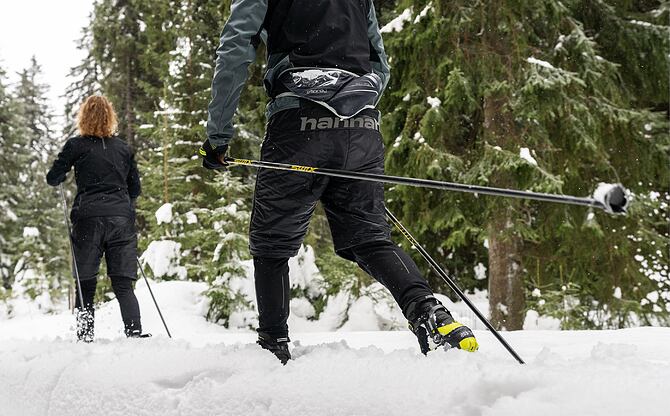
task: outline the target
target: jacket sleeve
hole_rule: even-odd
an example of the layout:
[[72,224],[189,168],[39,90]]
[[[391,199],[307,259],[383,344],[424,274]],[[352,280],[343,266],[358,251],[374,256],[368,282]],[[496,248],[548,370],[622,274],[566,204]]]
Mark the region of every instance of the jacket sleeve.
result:
[[68,140],[54,162],[46,177],[48,185],[57,186],[64,182],[67,174],[71,169],[76,159],[75,147],[72,143],[72,140]]
[[[375,73],[382,79],[382,94],[386,87],[390,78],[390,68],[384,46],[374,6],[374,4],[370,1],[370,9],[368,15],[368,35],[370,43],[370,59],[374,73]],[[381,93],[379,98],[381,98]]]
[[141,192],[141,184],[139,172],[137,166],[135,159],[134,154],[131,153],[130,160],[130,168],[126,182],[127,182],[128,193],[130,198],[133,200],[140,196]]
[[241,92],[248,75],[248,67],[255,59],[256,54],[257,38],[263,25],[268,7],[268,0],[233,0],[230,17],[224,27],[220,40],[220,44],[216,52],[217,56],[215,70],[212,85],[212,99],[209,105],[207,128],[207,135],[211,144],[215,148],[229,143],[233,135],[233,127],[232,120],[238,105]]

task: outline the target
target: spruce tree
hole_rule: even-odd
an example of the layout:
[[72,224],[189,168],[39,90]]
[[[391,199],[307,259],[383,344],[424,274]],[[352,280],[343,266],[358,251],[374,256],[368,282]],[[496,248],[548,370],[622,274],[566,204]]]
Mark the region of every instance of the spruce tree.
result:
[[17,187],[14,185],[16,181],[16,172],[20,171],[20,165],[15,156],[15,148],[17,137],[16,133],[15,104],[8,90],[6,83],[6,72],[0,67],[0,162],[3,166],[0,170],[0,181],[4,184],[0,191],[0,214],[4,220],[0,222],[0,269],[1,287],[0,298],[2,298],[4,291],[10,289],[13,282],[13,270],[15,253],[13,249],[13,236],[18,235],[20,228],[19,219],[16,213],[18,200],[15,194]]
[[101,83],[102,75],[102,70],[100,66],[93,56],[93,35],[91,26],[87,26],[82,29],[82,36],[78,41],[77,48],[86,55],[81,62],[70,70],[68,77],[73,80],[67,88],[65,94],[65,126],[63,130],[64,135],[68,136],[76,132],[75,124],[78,110],[81,105],[87,97],[101,93],[102,89]]
[[[250,213],[251,183],[248,170],[231,170],[223,172],[213,172],[204,170],[196,151],[206,137],[204,123],[207,118],[207,107],[210,100],[215,51],[219,43],[220,31],[227,17],[229,6],[218,1],[183,1],[169,24],[173,47],[166,60],[168,67],[163,75],[162,108],[154,114],[152,140],[155,157],[147,159],[146,168],[152,172],[149,180],[156,183],[156,198],[144,205],[151,212],[161,203],[171,203],[177,218],[172,224],[154,228],[149,238],[152,240],[170,235],[180,243],[187,257],[185,261],[190,279],[207,281],[211,285],[207,295],[211,298],[208,319],[226,324],[228,318],[235,310],[249,307],[244,298],[229,287],[230,280],[245,276],[239,260],[248,258],[246,230]],[[232,144],[231,153],[247,154],[259,144],[263,127],[262,98],[262,90],[257,82],[261,76],[260,66],[254,66],[237,115],[237,135]]]
[[48,168],[49,156],[57,152],[58,144],[54,142],[54,119],[46,97],[48,86],[41,83],[41,68],[33,57],[30,67],[21,72],[18,84],[14,92],[14,115],[11,145],[6,147],[6,156],[12,160],[12,169],[7,171],[6,187],[10,194],[17,225],[9,234],[2,233],[7,242],[12,274],[10,278],[15,288],[34,299],[40,297],[40,307],[50,308],[52,300],[62,299],[68,282],[67,235],[60,208],[56,203],[55,193],[46,183],[45,179]]
[[[618,326],[632,324],[630,311],[645,319],[654,307],[659,318],[668,318],[662,299],[646,309],[639,302],[653,289],[661,299],[667,291],[667,277],[651,281],[634,258],[638,249],[649,255],[650,250],[639,246],[667,245],[667,231],[659,226],[668,214],[660,201],[667,196],[667,123],[660,114],[647,110],[651,101],[663,106],[659,94],[648,92],[633,100],[630,92],[649,82],[644,74],[667,72],[667,26],[631,22],[630,4],[607,5],[603,2],[501,1],[485,3],[429,1],[400,2],[399,10],[406,13],[387,28],[386,45],[391,56],[392,80],[383,105],[385,114],[383,127],[388,147],[387,168],[390,173],[500,187],[588,196],[599,182],[623,182],[633,190],[637,203],[628,217],[620,218],[575,207],[394,187],[389,194],[390,206],[433,252],[444,253],[441,259],[466,287],[483,287],[475,278],[474,266],[488,257],[488,283],[492,320],[499,328],[520,329],[524,321],[526,292],[533,291],[533,307],[562,318],[565,326]],[[638,54],[647,50],[643,67],[632,65],[626,56]],[[667,76],[653,80],[652,87],[667,92]],[[661,193],[654,205],[649,200],[650,191]],[[625,293],[623,300],[613,296],[617,287]],[[636,19],[652,19],[651,14],[637,13]],[[614,49],[614,45],[629,45],[625,51]],[[586,28],[599,26],[607,35]],[[653,260],[640,254],[650,265]]]
[[[142,147],[137,138],[137,127],[141,124],[140,115],[157,107],[159,95],[153,94],[156,88],[162,86],[160,75],[161,63],[150,59],[155,51],[150,51],[146,33],[148,27],[144,21],[166,7],[170,7],[171,3],[164,1],[149,2],[137,0],[103,0],[95,5],[89,29],[93,35],[91,53],[92,57],[101,70],[102,76],[101,80],[102,90],[113,102],[120,118],[120,135],[134,148]],[[155,30],[163,30],[161,25],[151,28]]]

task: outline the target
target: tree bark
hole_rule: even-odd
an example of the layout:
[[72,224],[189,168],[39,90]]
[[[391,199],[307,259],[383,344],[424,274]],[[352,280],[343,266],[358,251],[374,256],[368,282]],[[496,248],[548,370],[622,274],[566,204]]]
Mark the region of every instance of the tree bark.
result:
[[[521,255],[523,247],[523,240],[514,232],[515,216],[514,207],[517,201],[500,201],[500,210],[494,211],[488,227],[489,255],[489,301],[491,321],[497,329],[518,330],[523,329],[525,313],[525,291],[522,272]],[[503,94],[488,96],[484,101],[484,126],[488,140],[504,148],[509,147],[518,141],[514,129],[512,117],[506,109],[506,104],[510,99]],[[490,178],[493,185],[499,187],[509,187],[515,185],[510,173],[498,172]]]
[[525,292],[523,280],[521,258],[522,241],[519,237],[513,234],[513,222],[511,208],[507,208],[492,220],[489,226],[489,305],[492,324],[498,329],[517,330],[523,329],[525,314]]

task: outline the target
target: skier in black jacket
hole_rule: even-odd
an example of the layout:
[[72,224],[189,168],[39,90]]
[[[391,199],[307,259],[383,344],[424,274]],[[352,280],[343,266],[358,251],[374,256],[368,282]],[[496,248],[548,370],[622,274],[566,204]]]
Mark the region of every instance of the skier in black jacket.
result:
[[[255,58],[255,49],[261,40],[266,42],[268,51],[265,87],[271,100],[267,108],[268,125],[261,151],[262,159],[268,161],[381,174],[384,168],[384,148],[379,129],[380,114],[375,108],[389,79],[389,68],[372,0],[234,0],[218,49],[207,128],[208,137],[200,150],[205,168],[218,169],[226,167],[224,157],[233,134],[233,118],[250,64]],[[288,259],[296,254],[301,244],[317,201],[321,200],[327,215],[337,255],[354,262],[389,289],[407,318],[424,354],[440,345],[474,351],[479,348],[471,330],[453,319],[450,313],[436,298],[411,258],[390,240],[391,230],[385,216],[383,184],[290,172],[260,169],[257,178],[250,229],[250,249],[254,259],[256,292],[259,311],[258,343],[275,354],[285,364],[290,358],[287,320],[289,311]]]
[[104,253],[113,290],[119,303],[124,324],[124,331],[127,337],[147,337],[142,331],[139,305],[133,290],[133,284],[137,275],[136,259],[137,253],[137,239],[135,227],[135,201],[141,192],[140,178],[132,150],[124,141],[114,135],[117,125],[117,118],[111,103],[103,96],[91,96],[83,103],[78,116],[78,128],[81,135],[68,139],[47,175],[47,183],[52,186],[58,186],[65,180],[68,173],[74,166],[77,192],[71,212],[73,226],[72,237],[84,303],[83,308],[78,297],[76,301],[77,315],[77,336],[80,341],[92,342],[94,333],[94,306],[93,302],[101,259]]

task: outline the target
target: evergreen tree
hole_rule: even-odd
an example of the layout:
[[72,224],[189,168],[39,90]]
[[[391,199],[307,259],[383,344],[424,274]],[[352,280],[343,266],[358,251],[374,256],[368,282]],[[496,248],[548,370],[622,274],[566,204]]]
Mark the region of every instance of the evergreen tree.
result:
[[[90,28],[93,35],[91,54],[102,73],[101,83],[103,92],[112,100],[118,113],[120,121],[120,133],[133,148],[137,148],[140,144],[137,140],[137,127],[141,124],[140,115],[145,112],[151,111],[157,107],[159,95],[153,94],[156,88],[161,88],[160,70],[164,65],[151,59],[157,51],[150,51],[146,32],[148,27],[145,20],[171,4],[163,1],[148,2],[137,0],[103,0],[95,5]],[[160,31],[166,29],[162,25],[152,26],[152,30]]]
[[[163,89],[160,93],[162,98],[160,108],[145,117],[148,122],[141,131],[149,145],[141,165],[145,174],[145,197],[140,205],[148,227],[146,242],[169,240],[180,243],[188,279],[209,281],[211,288],[207,293],[212,300],[208,318],[225,323],[228,317],[236,308],[249,306],[228,288],[228,280],[244,275],[239,260],[248,257],[246,230],[248,222],[251,192],[249,171],[210,172],[203,169],[196,151],[206,136],[204,127],[210,95],[215,51],[219,42],[219,29],[225,21],[229,8],[228,4],[222,6],[220,1],[181,1],[161,24],[169,30],[150,39],[157,42],[164,42],[166,37],[172,41],[172,49],[159,59],[166,63],[162,71]],[[239,112],[238,136],[233,143],[233,151],[248,153],[249,149],[260,142],[263,115],[256,101],[248,98],[251,87],[247,90]],[[172,210],[172,221],[161,225],[153,215],[161,207]],[[260,69],[256,68],[251,75],[260,79]]]
[[16,131],[15,110],[15,104],[7,89],[5,69],[0,68],[0,162],[3,167],[0,171],[0,181],[4,184],[0,191],[0,214],[4,219],[0,224],[0,272],[1,284],[0,299],[4,291],[10,289],[13,281],[13,262],[14,253],[12,249],[12,236],[17,235],[20,227],[16,213],[17,198],[13,192],[17,189],[14,185],[16,179],[14,174],[20,170],[19,164],[15,157]]
[[[604,2],[500,1],[485,3],[429,1],[401,2],[399,10],[405,11],[385,31],[393,69],[391,85],[384,102],[384,133],[389,147],[387,167],[391,173],[501,187],[587,196],[599,182],[621,182],[631,187],[640,202],[650,192],[667,190],[667,123],[660,114],[648,111],[650,101],[663,106],[658,93],[643,92],[636,100],[628,92],[650,84],[645,75],[667,72],[668,27],[630,21],[630,4],[608,5]],[[519,330],[524,322],[526,290],[535,289],[534,306],[540,307],[550,300],[553,307],[541,310],[564,318],[564,326],[616,326],[630,324],[631,311],[647,316],[639,303],[651,289],[667,294],[667,276],[663,282],[651,281],[633,258],[640,245],[667,245],[667,233],[658,225],[667,217],[667,203],[662,213],[661,195],[656,204],[638,203],[626,219],[564,206],[394,187],[389,194],[391,209],[399,211],[403,219],[433,251],[450,254],[444,261],[466,287],[482,287],[475,279],[474,266],[488,256],[490,308],[495,326]],[[667,91],[667,77],[658,77],[648,87]],[[647,50],[643,69],[627,57]],[[626,306],[613,296],[618,286],[625,292]],[[668,317],[661,299],[655,307],[657,316]],[[636,13],[638,19],[650,18],[650,14]],[[627,45],[627,49],[613,51],[616,45]],[[585,27],[599,28],[602,32],[587,31]],[[631,73],[622,77],[621,66]]]
[[4,156],[11,161],[4,184],[8,194],[16,226],[6,234],[3,229],[3,237],[7,242],[7,250],[2,254],[8,257],[10,266],[9,282],[22,294],[26,294],[34,299],[40,297],[40,307],[50,308],[52,299],[62,298],[66,291],[64,283],[68,282],[67,238],[60,208],[55,203],[54,193],[46,183],[45,178],[48,167],[48,156],[55,153],[59,147],[54,141],[53,115],[47,103],[46,93],[48,87],[40,82],[41,68],[33,57],[30,67],[20,73],[20,78],[14,93],[14,128],[10,134],[11,140],[8,146],[3,146]]
[[91,27],[87,26],[82,29],[82,37],[78,40],[77,49],[81,50],[86,55],[80,64],[72,68],[67,76],[73,80],[66,90],[65,95],[66,102],[65,107],[65,122],[64,135],[68,136],[75,133],[76,129],[75,125],[78,109],[87,97],[101,93],[102,89],[101,83],[102,71],[100,66],[95,59],[93,55],[93,36]]

